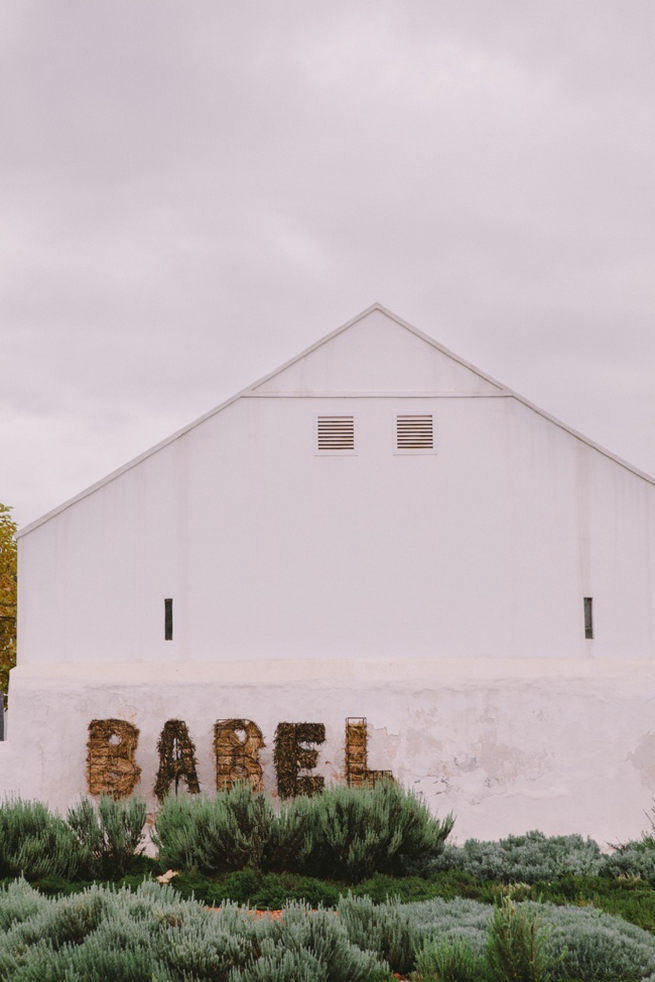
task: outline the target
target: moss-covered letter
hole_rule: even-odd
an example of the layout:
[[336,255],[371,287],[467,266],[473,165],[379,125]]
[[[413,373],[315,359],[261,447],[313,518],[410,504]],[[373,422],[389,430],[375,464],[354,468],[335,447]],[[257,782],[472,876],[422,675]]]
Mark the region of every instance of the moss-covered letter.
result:
[[154,789],[157,798],[161,802],[169,791],[172,782],[177,795],[180,778],[184,778],[189,793],[195,794],[200,791],[197,773],[197,763],[195,755],[195,747],[190,737],[186,723],[181,720],[168,720],[165,724],[157,744],[159,756],[159,768]]
[[309,743],[321,744],[325,739],[325,725],[320,723],[296,723],[282,722],[276,727],[274,758],[277,780],[277,790],[281,798],[287,798],[299,795],[310,795],[322,789],[324,785],[324,777],[317,775],[299,775],[299,770],[311,770],[316,766],[318,751],[302,745]]
[[141,769],[136,763],[135,754],[140,730],[127,721],[119,719],[91,720],[89,727],[89,737],[87,745],[87,781],[89,793],[93,795],[105,794],[110,795],[116,799],[130,796],[139,780]]
[[259,761],[259,752],[265,745],[261,731],[255,723],[249,720],[234,718],[217,721],[214,728],[214,749],[216,765],[216,790],[230,790],[236,781],[249,781],[253,791],[263,791],[262,767]]
[[367,723],[366,718],[346,718],[345,754],[346,776],[348,786],[359,787],[365,784],[373,784],[377,781],[382,780],[394,781],[391,771],[383,770],[369,770],[367,759]]

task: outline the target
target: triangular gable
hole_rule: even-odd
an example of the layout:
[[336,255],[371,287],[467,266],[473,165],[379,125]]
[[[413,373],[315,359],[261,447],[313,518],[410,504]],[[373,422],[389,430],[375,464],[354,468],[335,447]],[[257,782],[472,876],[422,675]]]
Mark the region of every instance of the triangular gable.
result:
[[[235,395],[43,516],[18,531],[17,538],[22,537],[174,442],[239,399],[245,397],[310,393],[315,394],[346,393],[414,394],[495,395],[512,397],[556,426],[650,484],[655,484],[655,478],[639,470],[461,359],[429,337],[405,322],[379,304],[375,304],[276,370]],[[357,373],[348,364],[355,361],[366,369]],[[415,368],[414,374],[407,374],[410,366]],[[324,388],[328,383],[334,386],[331,390]],[[321,383],[323,389],[313,388]]]
[[253,386],[250,391],[260,395],[317,394],[454,394],[471,395],[504,393],[504,388],[380,306],[376,304]]

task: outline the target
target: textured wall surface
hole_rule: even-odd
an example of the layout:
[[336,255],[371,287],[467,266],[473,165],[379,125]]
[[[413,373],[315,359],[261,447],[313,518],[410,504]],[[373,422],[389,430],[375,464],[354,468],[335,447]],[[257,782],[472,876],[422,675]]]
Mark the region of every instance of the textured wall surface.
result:
[[445,659],[439,662],[411,659],[401,666],[391,663],[230,662],[211,666],[201,663],[161,671],[155,679],[149,667],[120,664],[99,671],[82,665],[46,672],[18,669],[10,716],[10,742],[0,746],[0,789],[42,799],[63,810],[85,791],[88,723],[95,718],[123,718],[140,729],[136,758],[142,774],[135,790],[155,806],[153,791],[158,764],[156,743],[167,719],[183,719],[196,746],[201,790],[210,792],[216,787],[212,729],[217,719],[236,716],[253,720],[261,729],[266,745],[261,754],[265,788],[274,793],[273,738],[279,721],[325,723],[327,740],[320,747],[316,771],[328,782],[344,780],[345,717],[367,716],[369,728],[369,768],[391,770],[398,782],[421,791],[435,813],[456,812],[456,837],[492,838],[537,827],[549,833],[582,832],[605,844],[640,834],[655,788],[655,725],[651,692],[655,691],[655,670],[652,663],[629,661],[577,662],[554,659]]

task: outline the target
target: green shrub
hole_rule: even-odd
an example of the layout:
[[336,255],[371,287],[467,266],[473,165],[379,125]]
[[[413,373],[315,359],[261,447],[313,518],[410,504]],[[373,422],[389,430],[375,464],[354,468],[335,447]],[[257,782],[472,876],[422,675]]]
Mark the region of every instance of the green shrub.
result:
[[74,832],[87,868],[88,876],[108,879],[119,878],[127,873],[134,864],[135,855],[144,841],[144,829],[146,818],[146,806],[144,801],[134,796],[124,801],[101,795],[96,810],[88,798],[84,798],[77,806],[69,809],[67,817],[68,824]]
[[487,933],[494,911],[490,905],[462,898],[446,901],[440,898],[405,905],[404,909],[409,918],[418,943],[428,939],[466,940],[475,955],[482,955],[485,949]]
[[[356,882],[377,872],[401,874],[408,863],[427,866],[443,849],[444,841],[454,825],[452,815],[440,821],[433,817],[424,803],[415,795],[388,781],[383,781],[372,787],[355,788],[345,787],[332,787],[311,798],[306,847],[296,867],[297,871]],[[303,799],[293,799],[287,807],[291,810],[308,807]]]
[[549,931],[539,921],[533,908],[516,904],[507,896],[496,908],[489,928],[486,951],[488,971],[492,982],[547,982],[551,978],[554,961],[548,947]]
[[240,782],[229,791],[219,792],[212,798],[196,795],[189,797],[169,797],[165,799],[156,819],[156,828],[152,838],[159,850],[159,859],[162,869],[196,869],[208,875],[249,867],[260,870],[265,848],[270,839],[275,818],[270,801],[264,794],[253,792],[248,784]]
[[482,956],[475,954],[469,942],[464,939],[451,940],[446,938],[439,941],[428,939],[418,951],[416,957],[417,974],[422,978],[435,978],[443,982],[487,982],[487,960]]
[[21,877],[10,882],[0,890],[0,935],[9,928],[12,923],[27,921],[42,911],[49,908],[47,899],[31,887],[24,878]]
[[29,880],[52,875],[62,877],[69,880],[74,879],[80,869],[81,857],[72,831],[63,820],[49,811],[46,806],[38,802],[27,802],[17,799],[4,801],[0,806],[0,877],[14,877],[22,875]]
[[433,818],[423,802],[391,782],[382,782],[375,786],[359,789],[340,787],[331,788],[311,797],[299,796],[282,805],[279,816],[275,816],[269,799],[242,783],[213,797],[166,798],[157,817],[153,840],[158,847],[160,867],[199,871],[209,876],[249,867],[256,870],[293,872],[306,875],[327,876],[352,883],[377,871],[384,873],[402,873],[407,865],[426,866],[438,856],[453,825],[452,816],[440,821]]
[[281,803],[279,811],[271,828],[271,833],[264,850],[263,865],[266,870],[280,872],[307,872],[311,875],[317,871],[308,869],[308,860],[316,819],[317,802],[325,792],[321,792],[318,799],[313,796],[301,795]]
[[171,886],[185,898],[192,897],[207,904],[218,906],[225,901],[231,901],[261,910],[278,910],[291,900],[304,901],[314,908],[336,906],[341,892],[338,886],[314,878],[293,874],[267,873],[246,869],[211,878],[195,873],[182,873],[172,881]]

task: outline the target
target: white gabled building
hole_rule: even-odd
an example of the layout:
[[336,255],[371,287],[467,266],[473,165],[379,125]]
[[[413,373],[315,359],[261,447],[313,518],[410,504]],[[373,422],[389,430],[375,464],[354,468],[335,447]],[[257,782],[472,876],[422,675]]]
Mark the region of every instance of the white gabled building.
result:
[[377,304],[265,378],[27,528],[19,538],[19,656],[11,678],[8,740],[0,749],[0,788],[64,807],[86,790],[86,743],[91,719],[124,718],[139,728],[140,792],[152,799],[159,735],[167,719],[183,719],[196,743],[201,789],[215,788],[212,734],[216,719],[236,717],[256,721],[267,744],[261,756],[266,786],[274,789],[273,740],[278,721],[320,721],[327,727],[316,770],[329,781],[343,778],[345,719],[368,717],[370,767],[389,769],[401,783],[421,790],[437,812],[456,811],[456,836],[497,837],[513,831],[580,832],[613,842],[640,833],[655,784],[655,482],[546,414]]

